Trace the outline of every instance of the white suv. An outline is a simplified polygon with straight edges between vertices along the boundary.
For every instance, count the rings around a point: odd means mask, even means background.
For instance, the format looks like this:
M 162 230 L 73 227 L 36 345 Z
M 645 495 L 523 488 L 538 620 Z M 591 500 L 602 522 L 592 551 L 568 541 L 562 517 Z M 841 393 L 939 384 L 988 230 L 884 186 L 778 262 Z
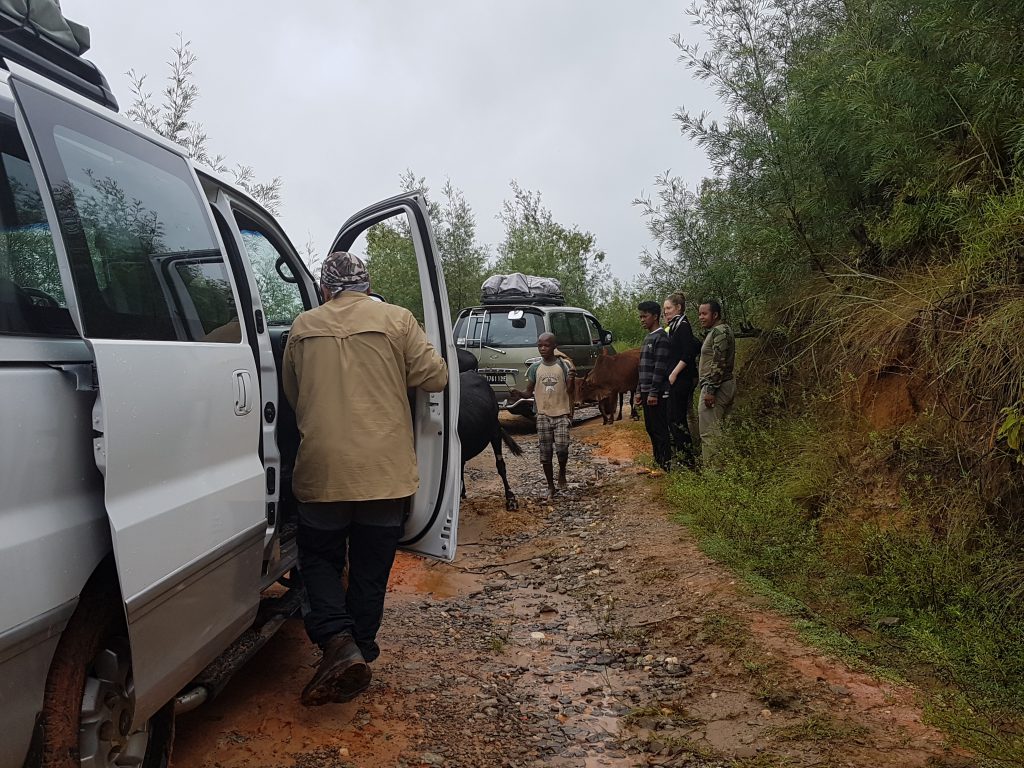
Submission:
M 0 37 L 0 221 L 0 585 L 0 768 L 30 768 L 57 754 L 74 755 L 86 766 L 166 765 L 174 713 L 216 693 L 229 674 L 294 611 L 297 596 L 277 587 L 271 600 L 263 594 L 294 567 L 296 503 L 289 487 L 298 438 L 294 415 L 281 394 L 278 372 L 289 323 L 298 312 L 319 303 L 315 283 L 286 235 L 267 212 L 234 186 L 193 166 L 180 148 L 120 117 L 104 80 L 87 62 L 7 30 Z M 404 548 L 441 559 L 454 558 L 461 469 L 457 431 L 458 376 L 444 393 L 418 393 L 412 408 L 421 481 L 407 521 Z M 446 291 L 424 202 L 413 193 L 387 200 L 363 210 L 343 225 L 330 250 L 346 250 L 367 227 L 394 216 L 407 215 L 417 253 L 427 335 L 456 371 Z

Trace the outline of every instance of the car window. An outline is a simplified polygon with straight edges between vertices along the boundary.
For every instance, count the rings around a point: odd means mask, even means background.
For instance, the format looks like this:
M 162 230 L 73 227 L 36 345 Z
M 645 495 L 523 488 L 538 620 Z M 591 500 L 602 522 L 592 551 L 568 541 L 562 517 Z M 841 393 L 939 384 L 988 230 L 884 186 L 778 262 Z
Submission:
M 602 334 L 601 329 L 595 318 L 589 316 L 585 316 L 590 334 L 590 340 L 592 344 L 598 344 L 602 343 Z
M 472 347 L 483 341 L 483 317 L 476 315 L 462 315 L 456 322 L 453 328 L 453 334 L 455 338 L 456 345 Z
M 240 343 L 241 337 L 238 310 L 224 258 L 215 237 L 210 217 L 187 162 L 181 157 L 117 125 L 96 118 L 39 90 L 23 88 L 21 94 L 43 162 L 61 227 L 86 336 L 103 338 Z
M 296 316 L 305 309 L 302 296 L 297 282 L 286 282 L 277 271 L 276 264 L 283 255 L 270 239 L 252 222 L 245 217 L 235 215 L 245 248 L 254 273 L 268 325 L 275 326 L 290 326 Z M 286 274 L 295 277 L 289 264 L 287 260 L 281 265 Z
M 516 326 L 509 318 L 507 312 L 490 312 L 487 324 L 486 343 L 491 346 L 501 347 L 524 346 L 534 346 L 540 333 L 540 317 L 532 313 L 524 313 L 523 319 L 526 323 L 521 328 Z
M 551 329 L 560 345 L 587 345 L 591 344 L 590 335 L 584 315 L 578 312 L 555 312 L 550 315 Z
M 528 347 L 536 345 L 537 338 L 543 331 L 542 317 L 532 312 L 524 312 L 523 320 L 526 324 L 520 328 L 509 319 L 507 311 L 489 311 L 478 315 L 465 315 L 456 322 L 454 333 L 457 345 L 474 347 L 481 343 L 488 346 L 499 347 Z
M 57 258 L 39 190 L 14 120 L 7 116 L 0 116 L 0 333 L 73 336 L 77 334 L 68 310 L 61 280 Z

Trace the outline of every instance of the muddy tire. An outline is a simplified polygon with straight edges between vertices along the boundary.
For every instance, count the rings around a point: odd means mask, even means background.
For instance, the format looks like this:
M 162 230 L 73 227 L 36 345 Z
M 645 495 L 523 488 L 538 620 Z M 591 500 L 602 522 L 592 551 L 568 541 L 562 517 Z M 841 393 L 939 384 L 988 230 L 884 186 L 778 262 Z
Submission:
M 132 715 L 130 698 L 133 688 L 130 653 L 119 604 L 109 596 L 118 594 L 115 589 L 87 589 L 59 641 L 47 679 L 41 719 L 41 768 L 118 768 L 131 765 L 140 768 L 166 768 L 169 763 L 173 729 L 173 702 L 169 703 L 140 729 L 126 734 Z

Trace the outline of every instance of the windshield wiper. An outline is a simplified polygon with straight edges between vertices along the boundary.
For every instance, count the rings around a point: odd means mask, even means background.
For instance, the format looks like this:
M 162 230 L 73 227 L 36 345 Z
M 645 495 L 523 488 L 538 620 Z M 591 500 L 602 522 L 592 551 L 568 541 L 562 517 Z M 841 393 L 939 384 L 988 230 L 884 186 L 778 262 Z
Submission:
M 492 351 L 497 352 L 503 355 L 507 355 L 507 352 L 505 350 L 485 345 L 481 345 L 482 347 Z

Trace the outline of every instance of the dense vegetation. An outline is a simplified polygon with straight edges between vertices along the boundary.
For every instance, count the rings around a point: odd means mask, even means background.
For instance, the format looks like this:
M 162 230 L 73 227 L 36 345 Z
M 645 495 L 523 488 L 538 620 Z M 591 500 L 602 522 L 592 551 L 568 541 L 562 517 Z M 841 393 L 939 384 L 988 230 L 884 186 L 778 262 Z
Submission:
M 718 173 L 691 193 L 677 179 L 660 178 L 657 199 L 641 201 L 653 232 L 669 254 L 647 255 L 651 279 L 663 288 L 684 284 L 697 294 L 723 297 L 734 323 L 748 321 L 769 331 L 767 344 L 783 347 L 781 375 L 798 376 L 807 361 L 816 385 L 837 368 L 820 355 L 836 351 L 854 375 L 908 374 L 922 391 L 919 406 L 939 404 L 976 462 L 998 464 L 1001 477 L 985 476 L 987 493 L 994 500 L 1001 495 L 1014 451 L 989 438 L 1001 420 L 1019 418 L 1024 385 L 1024 348 L 1016 337 L 1024 320 L 1024 245 L 1022 241 L 1024 132 L 1024 47 L 1017 33 L 1024 21 L 1024 5 L 1001 2 L 964 3 L 954 0 L 870 1 L 713 0 L 694 12 L 712 44 L 705 54 L 677 37 L 683 58 L 697 75 L 713 82 L 729 112 L 721 122 L 681 111 L 677 116 L 689 136 L 704 146 Z
M 855 655 L 929 682 L 934 716 L 993 764 L 1024 764 L 1021 724 L 1024 701 L 1024 585 L 1021 425 L 1024 408 L 1024 48 L 1024 5 L 992 0 L 707 0 L 691 11 L 705 48 L 676 37 L 682 62 L 717 89 L 726 113 L 717 121 L 682 109 L 676 116 L 688 137 L 704 146 L 716 173 L 693 190 L 671 176 L 658 179 L 654 197 L 638 201 L 661 249 L 646 255 L 647 284 L 723 298 L 730 319 L 763 329 L 746 362 L 740 390 L 747 395 L 728 435 L 729 449 L 702 474 L 676 478 L 673 492 L 685 517 L 704 535 L 707 545 Z

